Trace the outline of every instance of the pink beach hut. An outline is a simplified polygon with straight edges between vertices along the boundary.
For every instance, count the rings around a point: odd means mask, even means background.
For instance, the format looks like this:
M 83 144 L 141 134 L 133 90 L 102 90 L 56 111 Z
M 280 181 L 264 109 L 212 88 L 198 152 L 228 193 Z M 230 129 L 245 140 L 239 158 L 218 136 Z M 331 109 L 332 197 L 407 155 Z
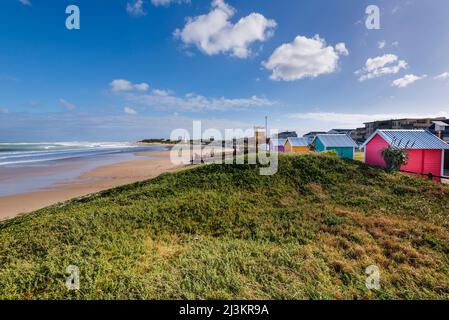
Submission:
M 400 168 L 402 170 L 417 173 L 421 175 L 428 175 L 429 173 L 435 176 L 444 176 L 445 168 L 445 154 L 448 155 L 449 145 L 427 130 L 377 130 L 367 140 L 363 146 L 365 149 L 365 163 L 382 167 L 387 167 L 381 153 L 383 149 L 389 146 L 393 146 L 408 150 L 408 163 Z M 439 177 L 434 179 L 440 181 Z

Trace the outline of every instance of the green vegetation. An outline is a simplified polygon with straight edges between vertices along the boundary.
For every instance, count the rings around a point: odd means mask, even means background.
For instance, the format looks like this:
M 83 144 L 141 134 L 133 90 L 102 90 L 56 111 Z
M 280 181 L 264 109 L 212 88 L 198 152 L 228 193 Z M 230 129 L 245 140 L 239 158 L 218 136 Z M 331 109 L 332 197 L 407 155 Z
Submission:
M 391 172 L 394 171 L 399 171 L 402 166 L 406 164 L 407 164 L 408 158 L 408 152 L 406 149 L 402 149 L 392 146 L 387 146 L 389 147 L 383 149 L 381 153 L 384 160 L 386 164 L 387 170 Z
M 449 188 L 434 182 L 406 176 L 398 173 L 390 174 L 357 161 L 343 160 L 331 155 L 307 155 L 298 156 L 281 155 L 279 173 L 273 176 L 258 176 L 258 167 L 250 165 L 207 165 L 123 187 L 44 209 L 31 214 L 0 223 L 0 299 L 39 299 L 50 298 L 73 299 L 208 299 L 212 298 L 265 299 L 409 299 L 449 299 Z M 65 288 L 66 268 L 70 265 L 77 265 L 81 271 L 81 291 L 69 291 Z M 371 265 L 379 266 L 381 273 L 381 289 L 370 291 L 365 287 L 365 269 Z
M 152 144 L 166 144 L 173 145 L 178 143 L 181 141 L 175 141 L 168 139 L 146 139 L 139 141 L 139 143 Z

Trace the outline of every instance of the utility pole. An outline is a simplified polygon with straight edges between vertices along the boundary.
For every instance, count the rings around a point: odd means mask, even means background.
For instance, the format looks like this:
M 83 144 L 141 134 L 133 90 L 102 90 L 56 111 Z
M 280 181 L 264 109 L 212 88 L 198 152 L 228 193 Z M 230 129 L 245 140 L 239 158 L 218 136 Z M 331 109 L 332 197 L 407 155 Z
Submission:
M 265 116 L 265 139 L 266 149 L 268 150 L 269 139 L 268 128 L 268 116 Z

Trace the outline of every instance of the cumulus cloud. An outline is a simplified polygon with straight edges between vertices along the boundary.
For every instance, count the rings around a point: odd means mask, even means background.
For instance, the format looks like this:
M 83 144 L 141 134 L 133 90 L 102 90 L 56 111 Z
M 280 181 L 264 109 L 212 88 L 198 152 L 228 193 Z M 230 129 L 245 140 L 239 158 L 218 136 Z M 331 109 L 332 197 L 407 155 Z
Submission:
M 66 100 L 61 98 L 62 99 L 59 99 L 60 104 L 66 109 L 70 111 L 71 110 L 77 109 L 76 108 L 76 106 L 72 103 L 71 103 Z
M 110 83 L 111 91 L 123 99 L 128 103 L 133 105 L 137 105 L 141 107 L 148 107 L 166 110 L 171 109 L 178 111 L 183 111 L 224 110 L 277 105 L 277 102 L 272 101 L 262 97 L 254 96 L 248 98 L 244 98 L 206 97 L 202 95 L 191 93 L 182 96 L 176 95 L 173 91 L 160 89 L 156 88 L 147 93 L 149 85 L 145 83 L 137 85 L 127 80 L 122 79 L 120 80 L 115 80 Z
M 308 77 L 313 78 L 323 74 L 331 73 L 337 70 L 340 56 L 345 56 L 349 54 L 344 43 L 338 43 L 335 47 L 327 46 L 325 40 L 316 35 L 315 37 L 309 38 L 302 36 L 297 36 L 292 43 L 283 44 L 275 50 L 268 60 L 262 64 L 265 68 L 272 71 L 270 78 L 274 80 L 292 81 Z
M 441 74 L 433 78 L 436 80 L 444 80 L 449 79 L 449 72 L 445 72 Z
M 415 82 L 423 79 L 427 77 L 427 75 L 417 76 L 413 74 L 408 74 L 403 77 L 395 80 L 392 82 L 392 86 L 394 86 L 400 88 L 404 88 Z
M 146 83 L 134 84 L 131 82 L 127 80 L 121 79 L 115 79 L 117 80 L 113 80 L 110 84 L 111 89 L 113 92 L 134 91 L 146 91 L 149 89 L 149 85 Z
M 127 2 L 126 10 L 129 15 L 139 17 L 137 16 L 142 16 L 146 15 L 146 13 L 143 7 L 143 0 L 135 0 L 132 2 Z
M 263 42 L 271 37 L 276 26 L 276 21 L 267 19 L 259 13 L 253 13 L 240 19 L 237 23 L 233 24 L 230 20 L 236 13 L 235 9 L 227 4 L 222 0 L 213 0 L 211 11 L 207 14 L 188 19 L 183 29 L 175 29 L 174 36 L 179 39 L 186 45 L 195 45 L 199 50 L 208 55 L 225 54 L 229 53 L 233 56 L 240 58 L 248 58 L 251 54 L 251 50 L 250 46 L 256 41 Z
M 406 69 L 408 65 L 406 61 L 402 60 L 399 60 L 397 56 L 393 54 L 386 54 L 384 55 L 367 59 L 367 60 L 363 69 L 356 71 L 355 75 L 360 75 L 359 81 L 363 81 L 376 78 L 385 75 L 398 73 L 402 69 Z
M 123 111 L 127 114 L 132 115 L 136 115 L 137 113 L 137 111 L 130 107 L 124 107 Z
M 347 49 L 345 45 L 345 43 L 338 43 L 335 47 L 335 49 L 338 53 L 342 55 L 347 56 L 349 55 L 349 51 Z

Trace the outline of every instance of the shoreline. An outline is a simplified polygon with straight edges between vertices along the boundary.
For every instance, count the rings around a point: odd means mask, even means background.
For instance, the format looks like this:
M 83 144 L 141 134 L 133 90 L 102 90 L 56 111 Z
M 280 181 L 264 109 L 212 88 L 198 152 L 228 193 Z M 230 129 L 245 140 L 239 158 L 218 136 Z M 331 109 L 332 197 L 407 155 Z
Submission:
M 70 180 L 66 183 L 59 184 L 47 189 L 19 194 L 2 196 L 0 198 L 0 220 L 7 220 L 23 214 L 26 214 L 45 207 L 77 198 L 93 194 L 113 188 L 156 177 L 163 173 L 170 172 L 175 172 L 184 169 L 186 165 L 173 165 L 170 161 L 170 151 L 158 151 L 154 152 L 146 152 L 136 153 L 135 156 L 150 157 L 142 159 L 130 160 L 101 166 L 89 171 L 74 179 Z

